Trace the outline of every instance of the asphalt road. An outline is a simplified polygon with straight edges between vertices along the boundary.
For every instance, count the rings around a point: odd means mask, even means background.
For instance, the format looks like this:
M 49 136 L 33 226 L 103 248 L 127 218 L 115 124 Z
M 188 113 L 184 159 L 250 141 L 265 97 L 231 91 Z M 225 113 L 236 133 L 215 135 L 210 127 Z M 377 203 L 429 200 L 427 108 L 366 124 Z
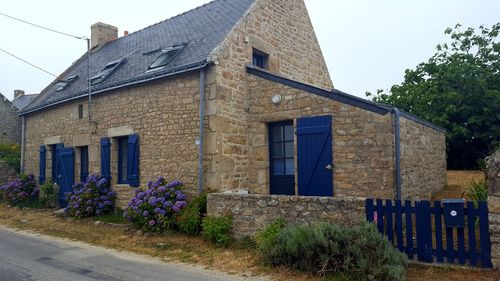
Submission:
M 106 281 L 177 280 L 197 280 L 201 281 L 224 280 L 265 280 L 265 278 L 258 278 L 229 275 L 187 265 L 174 263 L 165 263 L 148 257 L 126 253 L 90 246 L 82 243 L 69 241 L 45 236 L 16 232 L 9 229 L 0 228 L 0 281 L 78 281 L 101 280 Z

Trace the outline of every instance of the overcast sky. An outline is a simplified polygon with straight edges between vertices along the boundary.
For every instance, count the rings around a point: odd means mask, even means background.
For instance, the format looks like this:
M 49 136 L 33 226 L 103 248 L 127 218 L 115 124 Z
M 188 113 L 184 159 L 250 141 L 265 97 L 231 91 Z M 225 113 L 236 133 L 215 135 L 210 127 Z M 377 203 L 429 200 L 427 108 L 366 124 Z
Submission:
M 445 28 L 454 26 L 456 23 L 476 27 L 482 24 L 490 27 L 495 23 L 500 21 L 500 1 L 495 0 L 305 0 L 325 57 L 335 88 L 362 97 L 366 91 L 374 91 L 387 88 L 402 81 L 405 69 L 414 67 L 434 54 L 436 45 L 447 39 L 443 32 Z M 119 0 L 47 0 L 43 1 L 35 0 L 5 0 L 0 7 L 0 12 L 31 21 L 37 24 L 80 36 L 90 36 L 90 24 L 100 21 L 117 26 L 121 37 L 124 30 L 132 32 L 211 1 L 205 0 L 143 0 L 139 1 Z M 63 71 L 87 49 L 85 41 L 73 39 L 32 27 L 0 16 L 0 48 L 10 52 L 57 75 Z M 14 89 L 23 89 L 28 93 L 38 93 L 54 79 L 50 76 L 11 57 L 0 51 L 0 92 L 12 100 Z

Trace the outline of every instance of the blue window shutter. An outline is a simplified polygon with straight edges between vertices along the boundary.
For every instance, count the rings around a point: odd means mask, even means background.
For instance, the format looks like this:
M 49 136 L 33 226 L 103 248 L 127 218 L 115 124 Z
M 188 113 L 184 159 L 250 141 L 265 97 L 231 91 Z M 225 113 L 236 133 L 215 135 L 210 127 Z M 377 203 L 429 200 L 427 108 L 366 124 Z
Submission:
M 44 184 L 46 179 L 46 147 L 43 145 L 41 145 L 39 151 L 39 182 L 40 184 Z
M 109 181 L 111 181 L 110 162 L 110 139 L 106 137 L 101 139 L 101 176 L 105 178 Z
M 128 140 L 127 169 L 127 181 L 130 186 L 138 187 L 140 185 L 139 174 L 139 139 L 138 135 L 134 134 L 128 136 Z

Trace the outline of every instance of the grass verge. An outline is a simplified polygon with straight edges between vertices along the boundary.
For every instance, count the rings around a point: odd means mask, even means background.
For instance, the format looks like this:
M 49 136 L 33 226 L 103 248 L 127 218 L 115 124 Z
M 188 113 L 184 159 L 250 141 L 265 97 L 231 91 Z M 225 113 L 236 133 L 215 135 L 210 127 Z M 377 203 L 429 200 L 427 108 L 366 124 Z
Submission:
M 228 248 L 218 248 L 198 237 L 192 237 L 174 232 L 162 235 L 151 234 L 139 235 L 132 229 L 111 227 L 105 224 L 96 224 L 95 220 L 105 221 L 102 217 L 98 219 L 87 219 L 76 221 L 72 219 L 55 217 L 50 210 L 36 209 L 22 209 L 14 207 L 8 207 L 0 202 L 0 225 L 68 239 L 82 241 L 93 245 L 157 257 L 165 261 L 177 261 L 202 265 L 207 268 L 240 275 L 269 275 L 273 280 L 294 281 L 310 280 L 314 281 L 325 280 L 337 281 L 350 279 L 345 276 L 330 276 L 326 278 L 322 278 L 309 274 L 288 270 L 284 268 L 271 268 L 261 265 L 257 251 L 251 247 L 252 243 L 239 242 L 232 245 Z M 466 281 L 472 280 L 487 281 L 500 280 L 500 272 L 488 270 L 476 270 L 442 267 L 433 267 L 417 265 L 411 265 L 408 270 L 407 277 L 408 281 L 424 280 L 431 281 L 435 280 Z M 119 216 L 113 214 L 109 222 L 118 223 L 114 220 Z

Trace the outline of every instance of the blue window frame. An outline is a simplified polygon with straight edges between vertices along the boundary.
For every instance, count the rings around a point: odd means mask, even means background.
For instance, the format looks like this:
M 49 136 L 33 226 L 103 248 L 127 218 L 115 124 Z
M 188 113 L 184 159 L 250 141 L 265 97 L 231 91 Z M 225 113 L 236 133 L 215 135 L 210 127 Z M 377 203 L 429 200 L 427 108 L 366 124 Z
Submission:
M 57 177 L 57 160 L 56 145 L 50 145 L 51 153 L 51 178 L 52 182 L 55 182 Z
M 256 66 L 261 68 L 266 69 L 268 68 L 268 59 L 269 55 L 256 49 L 253 49 L 253 51 L 252 64 Z
M 275 176 L 290 176 L 295 174 L 294 161 L 294 139 L 293 122 L 284 122 L 282 123 L 277 123 L 270 125 L 270 141 L 271 145 L 270 149 L 271 163 L 271 174 Z
M 84 182 L 88 176 L 89 174 L 89 161 L 88 146 L 82 146 L 84 147 L 80 147 L 80 178 L 81 182 Z
M 121 137 L 119 138 L 118 139 L 118 183 L 121 184 L 127 184 L 128 182 L 128 137 Z

